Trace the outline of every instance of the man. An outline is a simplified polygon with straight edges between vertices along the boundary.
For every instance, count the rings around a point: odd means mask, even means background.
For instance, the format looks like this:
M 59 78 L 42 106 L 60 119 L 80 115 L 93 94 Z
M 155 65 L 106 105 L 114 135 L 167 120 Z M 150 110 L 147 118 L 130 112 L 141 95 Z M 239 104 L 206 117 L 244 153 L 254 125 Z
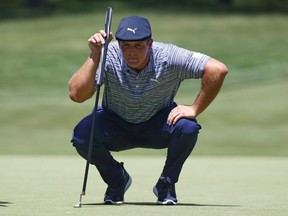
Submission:
M 109 151 L 120 151 L 135 148 L 149 148 L 158 149 L 167 148 L 167 156 L 163 170 L 153 190 L 157 198 L 157 204 L 169 205 L 177 203 L 175 187 L 184 163 L 194 148 L 200 127 L 195 118 L 203 112 L 218 94 L 228 70 L 224 64 L 206 55 L 194 52 L 169 44 L 153 42 L 150 24 L 146 18 L 135 16 L 125 17 L 120 22 L 116 34 L 117 41 L 109 43 L 105 69 L 101 82 L 105 85 L 102 106 L 92 112 L 97 112 L 97 117 L 93 133 L 94 139 L 91 163 L 95 165 L 108 187 L 105 194 L 104 203 L 109 204 L 122 204 L 124 200 L 124 194 L 131 184 L 132 179 L 121 163 L 117 162 L 111 155 Z M 82 102 L 92 97 L 95 92 L 94 82 L 99 62 L 102 44 L 104 44 L 105 31 L 101 30 L 88 39 L 88 43 L 91 53 L 83 65 L 71 78 L 69 82 L 70 98 L 76 102 Z M 93 115 L 92 113 L 80 121 L 74 129 L 72 141 L 78 153 L 87 160 L 88 147 Z M 191 78 L 202 78 L 202 84 L 199 94 L 192 105 L 178 105 L 174 102 L 174 98 L 182 81 Z M 109 36 L 111 41 L 113 37 L 112 32 Z

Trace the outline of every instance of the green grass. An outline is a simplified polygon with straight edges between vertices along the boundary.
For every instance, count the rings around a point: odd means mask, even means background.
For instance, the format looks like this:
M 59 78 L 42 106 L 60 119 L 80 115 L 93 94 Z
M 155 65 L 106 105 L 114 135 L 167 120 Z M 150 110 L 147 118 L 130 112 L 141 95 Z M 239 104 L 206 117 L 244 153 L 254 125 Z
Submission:
M 203 127 L 197 147 L 194 152 L 195 155 L 229 155 L 288 156 L 287 136 L 288 120 L 287 114 L 288 104 L 286 97 L 288 76 L 287 48 L 288 40 L 287 16 L 273 15 L 275 16 L 207 15 L 177 14 L 173 16 L 164 12 L 159 13 L 138 11 L 140 15 L 146 16 L 151 20 L 154 40 L 177 44 L 192 50 L 203 52 L 226 63 L 230 70 L 224 86 L 219 96 L 206 112 L 200 116 L 199 120 Z M 74 16 L 57 16 L 32 20 L 4 21 L 0 22 L 0 128 L 1 143 L 0 148 L 0 154 L 24 154 L 28 155 L 45 154 L 73 154 L 74 152 L 69 143 L 73 126 L 93 108 L 94 99 L 80 105 L 69 101 L 67 83 L 70 77 L 80 66 L 84 61 L 89 53 L 87 46 L 87 39 L 95 31 L 103 27 L 105 11 L 100 9 L 93 14 L 86 14 Z M 184 82 L 177 96 L 177 102 L 185 104 L 191 104 L 197 94 L 199 86 L 199 80 L 190 80 Z M 114 33 L 120 18 L 133 13 L 114 10 L 112 29 Z M 132 150 L 125 154 L 160 154 L 161 151 L 146 151 Z
M 85 161 L 78 157 L 66 156 L 34 156 L 0 156 L 0 169 L 3 174 L 0 179 L 1 190 L 0 207 L 1 216 L 45 216 L 51 215 L 55 216 L 66 215 L 117 215 L 121 216 L 168 215 L 182 215 L 229 216 L 233 215 L 242 216 L 253 216 L 257 215 L 266 216 L 286 216 L 288 211 L 287 202 L 287 195 L 288 163 L 287 159 L 281 158 L 209 157 L 194 157 L 188 160 L 182 172 L 180 180 L 176 187 L 179 202 L 178 206 L 155 206 L 156 199 L 151 190 L 160 174 L 160 170 L 165 157 L 123 157 L 120 152 L 116 157 L 125 162 L 125 166 L 133 178 L 133 182 L 125 196 L 126 204 L 119 206 L 108 206 L 102 205 L 104 192 L 106 188 L 95 169 L 91 165 L 86 193 L 83 197 L 83 207 L 79 209 L 72 208 L 79 200 L 79 195 L 81 191 Z
M 279 15 L 269 16 L 215 15 L 169 14 L 165 12 L 138 12 L 151 20 L 154 40 L 177 44 L 192 50 L 203 52 L 226 63 L 230 71 L 220 94 L 210 107 L 198 119 L 203 128 L 200 134 L 198 143 L 192 155 L 185 164 L 177 188 L 179 206 L 161 207 L 155 205 L 156 198 L 152 193 L 152 189 L 161 171 L 165 158 L 165 151 L 145 150 L 134 150 L 112 154 L 120 161 L 124 161 L 127 169 L 133 178 L 133 183 L 125 197 L 127 204 L 118 207 L 101 205 L 106 187 L 95 170 L 91 166 L 88 180 L 87 193 L 83 198 L 84 207 L 76 210 L 72 206 L 78 202 L 83 180 L 85 161 L 77 155 L 69 142 L 74 125 L 92 109 L 95 99 L 79 104 L 69 101 L 67 85 L 68 80 L 84 61 L 89 53 L 87 46 L 87 38 L 95 31 L 104 27 L 104 9 L 99 9 L 93 14 L 50 17 L 33 20 L 0 21 L 0 153 L 1 187 L 0 216 L 95 215 L 174 215 L 269 216 L 286 216 L 288 211 L 287 205 L 288 155 L 287 135 L 288 121 L 287 113 L 288 107 L 287 93 L 288 71 L 287 53 L 288 41 L 288 17 Z M 200 80 L 187 80 L 182 85 L 176 99 L 180 104 L 191 104 L 197 94 Z M 114 7 L 113 32 L 122 16 L 138 13 L 136 11 L 118 11 Z M 158 155 L 153 158 L 146 155 Z

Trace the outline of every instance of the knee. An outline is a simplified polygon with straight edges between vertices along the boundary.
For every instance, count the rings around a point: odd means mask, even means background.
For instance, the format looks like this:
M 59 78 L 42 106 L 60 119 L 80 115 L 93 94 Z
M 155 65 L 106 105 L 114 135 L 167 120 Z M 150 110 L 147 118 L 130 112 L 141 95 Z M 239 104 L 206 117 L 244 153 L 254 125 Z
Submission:
M 103 158 L 103 152 L 98 148 L 94 145 L 93 145 L 90 157 L 90 164 L 97 165 Z M 80 156 L 86 160 L 88 160 L 88 158 L 89 146 L 81 145 L 74 145 L 75 148 L 77 152 Z
M 194 136 L 198 134 L 201 127 L 197 122 L 196 120 L 187 119 L 183 118 L 184 119 L 180 119 L 175 125 L 174 132 L 178 133 L 181 136 L 192 135 Z
M 80 156 L 86 160 L 87 160 L 88 156 L 88 152 L 87 148 L 83 148 L 83 147 L 78 145 L 74 145 L 75 148 L 77 152 Z

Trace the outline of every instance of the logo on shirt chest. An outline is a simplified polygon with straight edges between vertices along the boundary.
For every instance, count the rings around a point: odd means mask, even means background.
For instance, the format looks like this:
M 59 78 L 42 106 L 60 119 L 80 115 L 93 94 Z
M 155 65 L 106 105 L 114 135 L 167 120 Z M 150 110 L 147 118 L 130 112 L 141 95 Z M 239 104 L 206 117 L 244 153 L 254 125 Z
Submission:
M 160 83 L 157 79 L 151 78 L 150 81 Z

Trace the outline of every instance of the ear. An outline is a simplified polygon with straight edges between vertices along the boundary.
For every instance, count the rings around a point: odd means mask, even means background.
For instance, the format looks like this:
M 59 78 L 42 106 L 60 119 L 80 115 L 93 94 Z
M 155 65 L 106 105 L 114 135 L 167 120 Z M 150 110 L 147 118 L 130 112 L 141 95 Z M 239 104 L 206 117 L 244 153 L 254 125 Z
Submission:
M 153 43 L 153 38 L 150 38 L 148 42 L 149 48 L 151 48 Z

